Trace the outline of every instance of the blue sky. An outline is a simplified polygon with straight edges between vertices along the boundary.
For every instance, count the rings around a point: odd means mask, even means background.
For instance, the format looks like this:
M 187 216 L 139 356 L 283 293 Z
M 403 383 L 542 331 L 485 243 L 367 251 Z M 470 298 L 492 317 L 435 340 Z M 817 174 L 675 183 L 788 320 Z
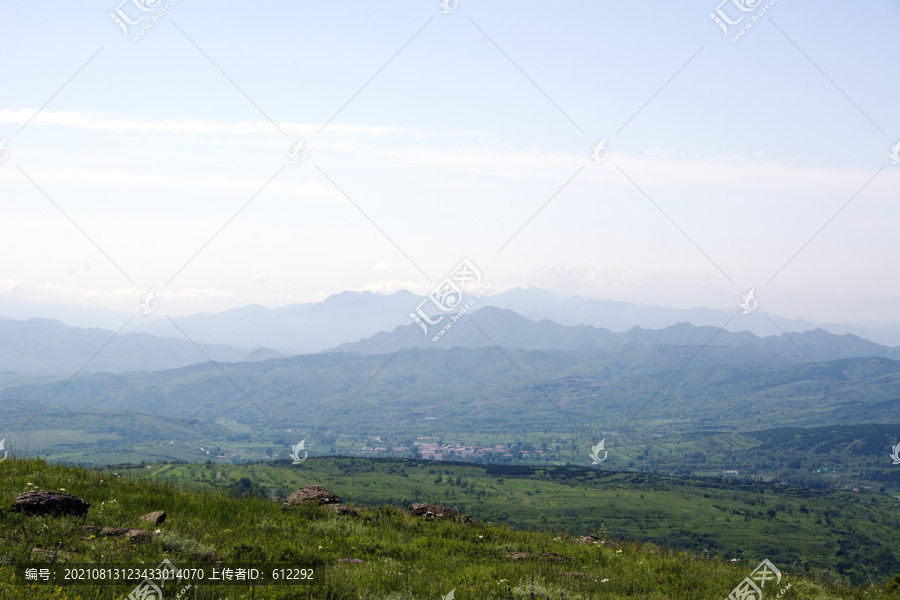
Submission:
M 898 321 L 900 236 L 900 164 L 891 164 L 890 148 L 900 140 L 895 40 L 900 26 L 900 4 L 888 1 L 859 3 L 777 1 L 736 43 L 711 21 L 717 2 L 460 2 L 446 15 L 436 1 L 398 2 L 206 3 L 177 1 L 136 43 L 109 18 L 117 2 L 49 3 L 0 2 L 0 135 L 9 153 L 0 165 L 0 298 L 137 312 L 141 294 L 153 287 L 167 315 L 212 312 L 251 303 L 273 306 L 320 299 L 343 290 L 391 291 L 402 287 L 425 294 L 466 256 L 477 264 L 494 291 L 530 285 L 592 297 L 674 306 L 734 307 L 753 286 L 763 311 L 833 321 Z M 720 10 L 747 23 L 766 3 L 744 13 L 730 0 Z M 143 13 L 129 0 L 120 10 L 146 22 L 163 7 Z M 288 150 L 303 137 L 308 156 L 294 165 Z M 610 155 L 597 165 L 588 154 L 604 138 Z

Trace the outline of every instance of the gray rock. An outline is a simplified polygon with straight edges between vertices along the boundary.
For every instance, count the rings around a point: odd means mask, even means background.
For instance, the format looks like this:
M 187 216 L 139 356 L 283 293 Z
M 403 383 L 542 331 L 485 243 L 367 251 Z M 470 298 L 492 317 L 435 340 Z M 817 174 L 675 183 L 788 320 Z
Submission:
M 282 509 L 288 509 L 295 506 L 308 505 L 342 504 L 341 499 L 332 492 L 323 486 L 317 485 L 311 485 L 300 488 L 289 496 L 282 504 Z
M 12 509 L 30 515 L 44 515 L 48 514 L 60 516 L 67 515 L 83 516 L 87 514 L 88 510 L 91 505 L 88 501 L 65 492 L 46 490 L 38 490 L 21 493 L 17 496 Z
M 348 507 L 340 502 L 335 504 L 327 504 L 325 507 L 328 512 L 330 512 L 341 515 L 351 514 L 352 515 L 356 515 L 360 513 L 361 509 L 354 507 Z
M 418 516 L 424 516 L 426 520 L 430 521 L 441 518 L 459 519 L 468 522 L 469 518 L 456 510 L 442 505 L 429 503 L 414 503 L 409 506 L 410 512 Z
M 150 523 L 154 525 L 162 524 L 165 520 L 167 515 L 166 511 L 162 510 L 149 513 L 140 517 L 140 521 Z

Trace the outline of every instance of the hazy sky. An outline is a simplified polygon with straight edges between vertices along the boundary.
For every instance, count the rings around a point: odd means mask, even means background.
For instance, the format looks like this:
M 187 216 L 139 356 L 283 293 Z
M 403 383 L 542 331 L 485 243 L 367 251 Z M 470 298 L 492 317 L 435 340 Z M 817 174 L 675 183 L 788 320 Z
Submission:
M 122 30 L 110 17 L 117 2 L 0 2 L 0 139 L 6 138 L 0 169 L 0 297 L 135 312 L 144 291 L 156 287 L 161 310 L 173 316 L 252 303 L 274 306 L 320 299 L 343 290 L 427 292 L 467 256 L 497 291 L 529 285 L 600 298 L 674 306 L 733 307 L 754 286 L 761 310 L 831 321 L 900 320 L 900 167 L 888 156 L 900 137 L 896 40 L 900 27 L 900 3 L 884 0 L 861 3 L 777 1 L 735 42 L 731 37 L 767 5 L 763 1 L 745 13 L 731 0 L 719 6 L 722 15 L 742 21 L 725 32 L 710 18 L 717 0 L 669 2 L 459 2 L 445 14 L 438 2 L 176 2 L 136 41 L 131 40 L 167 3 L 142 13 L 136 0 L 119 5 L 120 14 L 141 22 Z M 288 152 L 302 137 L 307 156 L 295 165 Z M 608 156 L 594 165 L 591 148 L 604 138 Z

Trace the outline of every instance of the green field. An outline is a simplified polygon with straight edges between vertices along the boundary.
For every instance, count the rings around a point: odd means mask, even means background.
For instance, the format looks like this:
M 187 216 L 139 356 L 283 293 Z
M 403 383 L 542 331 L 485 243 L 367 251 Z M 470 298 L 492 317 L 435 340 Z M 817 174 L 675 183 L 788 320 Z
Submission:
M 25 489 L 65 490 L 92 502 L 86 517 L 56 516 L 31 517 L 0 507 L 0 596 L 6 600 L 96 600 L 126 597 L 134 585 L 43 585 L 24 583 L 15 566 L 42 567 L 57 561 L 69 566 L 90 563 L 154 567 L 166 558 L 179 567 L 193 563 L 238 562 L 314 564 L 316 585 L 260 586 L 199 584 L 187 590 L 189 598 L 215 600 L 259 599 L 410 600 L 445 597 L 453 590 L 455 599 L 560 600 L 645 598 L 698 600 L 725 597 L 766 556 L 750 550 L 732 560 L 709 553 L 687 553 L 621 539 L 599 528 L 600 543 L 580 543 L 577 537 L 562 531 L 531 532 L 496 523 L 424 520 L 388 505 L 366 508 L 358 515 L 337 515 L 313 507 L 284 510 L 277 503 L 254 496 L 257 484 L 244 485 L 238 475 L 268 476 L 268 483 L 333 479 L 335 492 L 367 502 L 419 486 L 431 500 L 443 495 L 464 505 L 463 492 L 490 490 L 515 516 L 540 503 L 549 515 L 554 503 L 576 502 L 581 491 L 583 507 L 606 502 L 604 509 L 614 521 L 634 512 L 628 505 L 646 495 L 645 514 L 680 514 L 682 518 L 699 518 L 705 507 L 692 508 L 696 487 L 669 482 L 676 489 L 651 492 L 647 484 L 632 480 L 634 475 L 579 473 L 560 482 L 550 472 L 536 476 L 488 474 L 472 466 L 446 465 L 462 483 L 435 483 L 431 464 L 351 459 L 308 460 L 300 470 L 283 465 L 249 465 L 219 468 L 200 465 L 161 465 L 152 469 L 159 478 L 233 481 L 246 497 L 209 489 L 203 492 L 185 484 L 138 482 L 137 468 L 104 473 L 83 469 L 50 465 L 40 460 L 11 458 L 3 463 L 0 493 L 6 503 Z M 862 585 L 843 584 L 835 571 L 818 571 L 784 555 L 768 557 L 783 574 L 784 599 L 900 598 L 900 577 L 887 584 L 889 574 L 875 570 L 876 581 Z M 139 515 L 163 508 L 169 515 L 151 541 L 141 543 L 87 534 L 82 527 L 140 527 Z M 726 494 L 741 496 L 741 492 L 709 489 L 710 503 L 728 503 Z M 835 499 L 803 499 L 814 513 Z M 526 500 L 552 490 L 557 494 L 554 500 Z M 876 517 L 881 507 L 852 507 Z M 509 553 L 531 553 L 533 557 L 517 559 Z M 585 475 L 594 483 L 575 483 Z M 777 519 L 769 528 L 784 528 Z
M 605 443 L 610 456 L 603 466 L 613 470 L 680 476 L 727 477 L 744 482 L 775 481 L 813 489 L 883 494 L 889 496 L 900 495 L 900 469 L 893 465 L 888 452 L 900 432 L 895 424 L 846 425 L 811 428 L 783 428 L 745 432 L 710 431 L 660 437 L 644 434 L 608 436 Z M 204 462 L 210 460 L 219 465 L 287 458 L 290 442 L 271 430 L 254 431 L 251 437 L 246 427 L 233 422 L 191 427 L 180 422 L 144 415 L 131 420 L 127 439 L 117 440 L 111 429 L 125 418 L 112 414 L 104 421 L 94 413 L 71 410 L 68 429 L 62 429 L 63 419 L 51 421 L 61 429 L 44 429 L 33 433 L 34 453 L 54 461 L 99 466 L 109 464 L 166 461 Z M 444 444 L 465 444 L 473 446 L 503 446 L 504 452 L 489 452 L 464 459 L 475 464 L 563 466 L 567 464 L 589 466 L 590 442 L 571 434 L 508 432 L 490 436 L 473 432 L 452 432 L 434 436 Z M 394 458 L 413 458 L 411 451 L 391 452 L 396 445 L 414 446 L 416 439 L 342 435 L 326 446 L 309 442 L 310 457 L 334 455 Z M 388 447 L 388 452 L 365 455 L 362 447 Z M 160 437 L 167 425 L 170 437 Z M 737 475 L 725 475 L 724 471 L 737 471 Z
M 533 467 L 509 465 L 481 465 L 401 459 L 330 458 L 312 458 L 297 466 L 284 461 L 267 464 L 224 465 L 208 464 L 161 464 L 110 467 L 119 475 L 159 481 L 171 481 L 196 489 L 267 498 L 283 497 L 302 485 L 321 484 L 358 506 L 406 505 L 412 502 L 435 502 L 449 505 L 481 520 L 535 530 L 562 531 L 574 536 L 602 531 L 621 540 L 635 540 L 709 556 L 746 561 L 762 556 L 793 566 L 796 571 L 855 582 L 884 581 L 900 570 L 900 551 L 895 542 L 900 527 L 900 501 L 884 494 L 817 491 L 775 482 L 743 481 L 726 478 L 685 478 L 605 471 L 581 467 Z

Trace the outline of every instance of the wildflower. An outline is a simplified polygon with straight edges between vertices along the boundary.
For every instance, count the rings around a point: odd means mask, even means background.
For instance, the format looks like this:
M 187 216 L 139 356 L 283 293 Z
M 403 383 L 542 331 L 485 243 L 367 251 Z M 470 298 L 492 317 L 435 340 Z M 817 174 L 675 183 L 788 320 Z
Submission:
M 66 491 L 66 489 L 64 488 L 58 488 L 62 491 Z
M 609 579 L 607 578 L 603 579 L 602 578 L 601 583 L 603 583 L 609 581 Z
M 733 558 L 732 560 L 731 558 L 731 562 L 737 562 L 738 560 L 737 558 Z
M 620 550 L 617 550 L 616 553 L 622 553 L 622 552 L 621 548 Z

